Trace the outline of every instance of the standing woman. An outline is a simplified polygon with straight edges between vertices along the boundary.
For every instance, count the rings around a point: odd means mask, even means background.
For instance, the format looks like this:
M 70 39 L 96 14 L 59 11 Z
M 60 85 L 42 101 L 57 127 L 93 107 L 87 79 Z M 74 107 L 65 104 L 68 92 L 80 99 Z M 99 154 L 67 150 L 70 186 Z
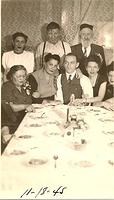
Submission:
M 2 102 L 6 103 L 4 104 L 9 104 L 11 108 L 13 113 L 15 114 L 17 123 L 17 127 L 19 125 L 25 114 L 25 111 L 28 112 L 34 111 L 34 109 L 32 105 L 31 106 L 32 102 L 30 93 L 27 93 L 28 91 L 26 87 L 25 86 L 26 81 L 27 71 L 24 66 L 20 65 L 16 65 L 11 67 L 9 73 L 8 71 L 7 77 L 8 81 L 4 83 L 1 90 L 1 94 Z
M 29 75 L 29 83 L 31 86 L 32 103 L 39 103 L 39 104 L 43 102 L 43 100 L 54 100 L 54 97 L 57 91 L 57 77 L 55 77 L 55 71 L 56 71 L 58 66 L 60 62 L 60 58 L 59 55 L 48 53 L 44 58 L 45 63 L 44 64 L 42 69 L 36 71 Z

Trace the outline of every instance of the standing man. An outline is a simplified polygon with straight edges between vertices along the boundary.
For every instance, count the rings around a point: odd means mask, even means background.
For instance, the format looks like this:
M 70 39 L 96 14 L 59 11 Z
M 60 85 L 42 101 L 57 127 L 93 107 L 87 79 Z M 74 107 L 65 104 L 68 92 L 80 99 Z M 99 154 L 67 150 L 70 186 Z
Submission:
M 79 67 L 84 74 L 87 75 L 87 72 L 85 68 L 85 64 L 84 64 L 87 57 L 88 57 L 95 54 L 99 55 L 99 56 L 101 59 L 102 63 L 101 67 L 100 72 L 102 75 L 106 75 L 106 65 L 104 51 L 103 47 L 92 43 L 93 41 L 93 26 L 88 24 L 83 24 L 80 26 L 80 30 L 79 35 L 81 43 L 78 44 L 71 47 L 72 53 L 77 56 L 77 60 L 79 63 Z
M 44 61 L 44 56 L 49 53 L 59 55 L 61 59 L 60 66 L 61 68 L 63 61 L 64 55 L 65 55 L 71 52 L 71 49 L 69 44 L 65 42 L 60 39 L 61 37 L 61 27 L 56 22 L 52 22 L 48 24 L 46 29 L 47 33 L 47 41 L 45 42 L 43 42 L 39 45 L 38 46 L 36 52 L 36 70 L 37 70 L 43 67 Z
M 27 37 L 24 33 L 20 32 L 17 32 L 13 34 L 12 37 L 13 50 L 8 52 L 5 52 L 3 55 L 2 60 L 2 64 L 5 70 L 5 74 L 7 74 L 7 73 L 12 66 L 17 65 L 23 65 L 26 69 L 28 73 L 29 73 L 33 72 L 34 68 L 34 56 L 33 52 L 25 51 L 26 44 L 28 39 L 28 35 Z

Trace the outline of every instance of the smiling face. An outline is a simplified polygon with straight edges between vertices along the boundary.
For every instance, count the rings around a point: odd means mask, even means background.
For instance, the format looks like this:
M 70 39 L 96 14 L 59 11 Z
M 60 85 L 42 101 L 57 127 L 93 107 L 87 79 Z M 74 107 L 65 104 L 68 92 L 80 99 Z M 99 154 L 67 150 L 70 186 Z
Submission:
M 64 63 L 65 71 L 70 74 L 71 74 L 76 70 L 77 62 L 76 57 L 72 55 L 69 55 L 65 57 Z
M 15 53 L 19 54 L 23 53 L 23 52 L 25 48 L 26 42 L 24 37 L 20 36 L 18 36 L 18 38 L 17 36 L 13 42 L 14 50 Z
M 51 59 L 45 63 L 45 69 L 48 74 L 53 75 L 56 70 L 58 65 L 58 61 L 54 59 Z
M 89 61 L 86 67 L 86 69 L 88 73 L 89 77 L 93 77 L 97 75 L 99 70 L 99 68 L 98 64 L 94 61 L 90 61 L 90 63 Z
M 24 70 L 20 70 L 16 71 L 13 75 L 12 80 L 13 82 L 17 87 L 21 87 L 26 81 L 26 71 Z
M 55 44 L 59 41 L 60 37 L 60 30 L 58 29 L 49 29 L 47 33 L 48 39 L 49 42 L 53 44 Z
M 92 42 L 93 35 L 93 31 L 91 29 L 87 28 L 83 28 L 80 32 L 80 36 L 82 44 L 84 47 L 88 47 Z
M 108 74 L 108 80 L 111 86 L 112 85 L 114 88 L 114 71 L 110 71 Z

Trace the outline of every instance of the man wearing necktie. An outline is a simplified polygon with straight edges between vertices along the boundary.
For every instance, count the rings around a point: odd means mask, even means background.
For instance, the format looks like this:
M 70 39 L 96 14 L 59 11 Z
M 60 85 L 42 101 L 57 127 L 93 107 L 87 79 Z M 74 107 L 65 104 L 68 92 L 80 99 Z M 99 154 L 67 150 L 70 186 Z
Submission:
M 73 94 L 74 98 L 75 99 L 80 99 L 84 96 L 92 97 L 93 95 L 93 91 L 92 86 L 90 82 L 89 78 L 82 74 L 82 72 L 79 76 L 79 71 L 77 70 L 79 63 L 77 63 L 77 61 L 76 56 L 71 53 L 70 53 L 65 56 L 64 63 L 65 72 L 64 74 L 60 74 L 57 80 L 57 86 L 58 90 L 57 91 L 56 100 L 60 100 L 61 101 L 65 104 L 69 104 L 72 96 Z
M 95 44 L 93 44 L 93 26 L 88 24 L 81 24 L 80 29 L 79 35 L 80 39 L 80 43 L 71 47 L 72 53 L 77 56 L 77 60 L 79 63 L 79 68 L 81 69 L 82 73 L 86 75 L 87 76 L 88 76 L 87 72 L 85 68 L 85 66 L 86 58 L 90 56 L 95 54 L 99 55 L 100 59 L 101 57 L 102 65 L 100 71 L 100 72 L 102 75 L 106 75 L 106 65 L 104 52 L 103 47 Z

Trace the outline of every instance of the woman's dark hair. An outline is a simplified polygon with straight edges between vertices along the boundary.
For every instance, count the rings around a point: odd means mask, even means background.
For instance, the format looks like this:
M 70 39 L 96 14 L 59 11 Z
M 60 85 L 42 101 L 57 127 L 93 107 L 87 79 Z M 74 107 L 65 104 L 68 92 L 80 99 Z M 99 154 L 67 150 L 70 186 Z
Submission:
M 57 60 L 59 65 L 60 61 L 60 56 L 55 54 L 48 53 L 44 58 L 45 62 L 47 62 L 51 60 L 52 59 Z
M 27 74 L 27 72 L 26 68 L 22 65 L 15 65 L 11 67 L 9 72 L 8 72 L 6 77 L 7 77 L 8 80 L 12 80 L 13 75 L 18 71 L 20 70 L 24 70 Z
M 59 29 L 60 31 L 60 27 L 59 24 L 56 23 L 56 22 L 52 22 L 48 24 L 47 27 L 47 31 L 48 31 L 52 29 Z
M 88 63 L 91 62 L 96 62 L 98 65 L 99 69 L 100 69 L 102 62 L 100 56 L 96 54 L 89 56 L 85 61 L 85 67 L 87 67 Z
M 111 72 L 109 71 L 114 71 L 114 61 L 112 61 L 110 65 L 107 66 L 107 73 Z

